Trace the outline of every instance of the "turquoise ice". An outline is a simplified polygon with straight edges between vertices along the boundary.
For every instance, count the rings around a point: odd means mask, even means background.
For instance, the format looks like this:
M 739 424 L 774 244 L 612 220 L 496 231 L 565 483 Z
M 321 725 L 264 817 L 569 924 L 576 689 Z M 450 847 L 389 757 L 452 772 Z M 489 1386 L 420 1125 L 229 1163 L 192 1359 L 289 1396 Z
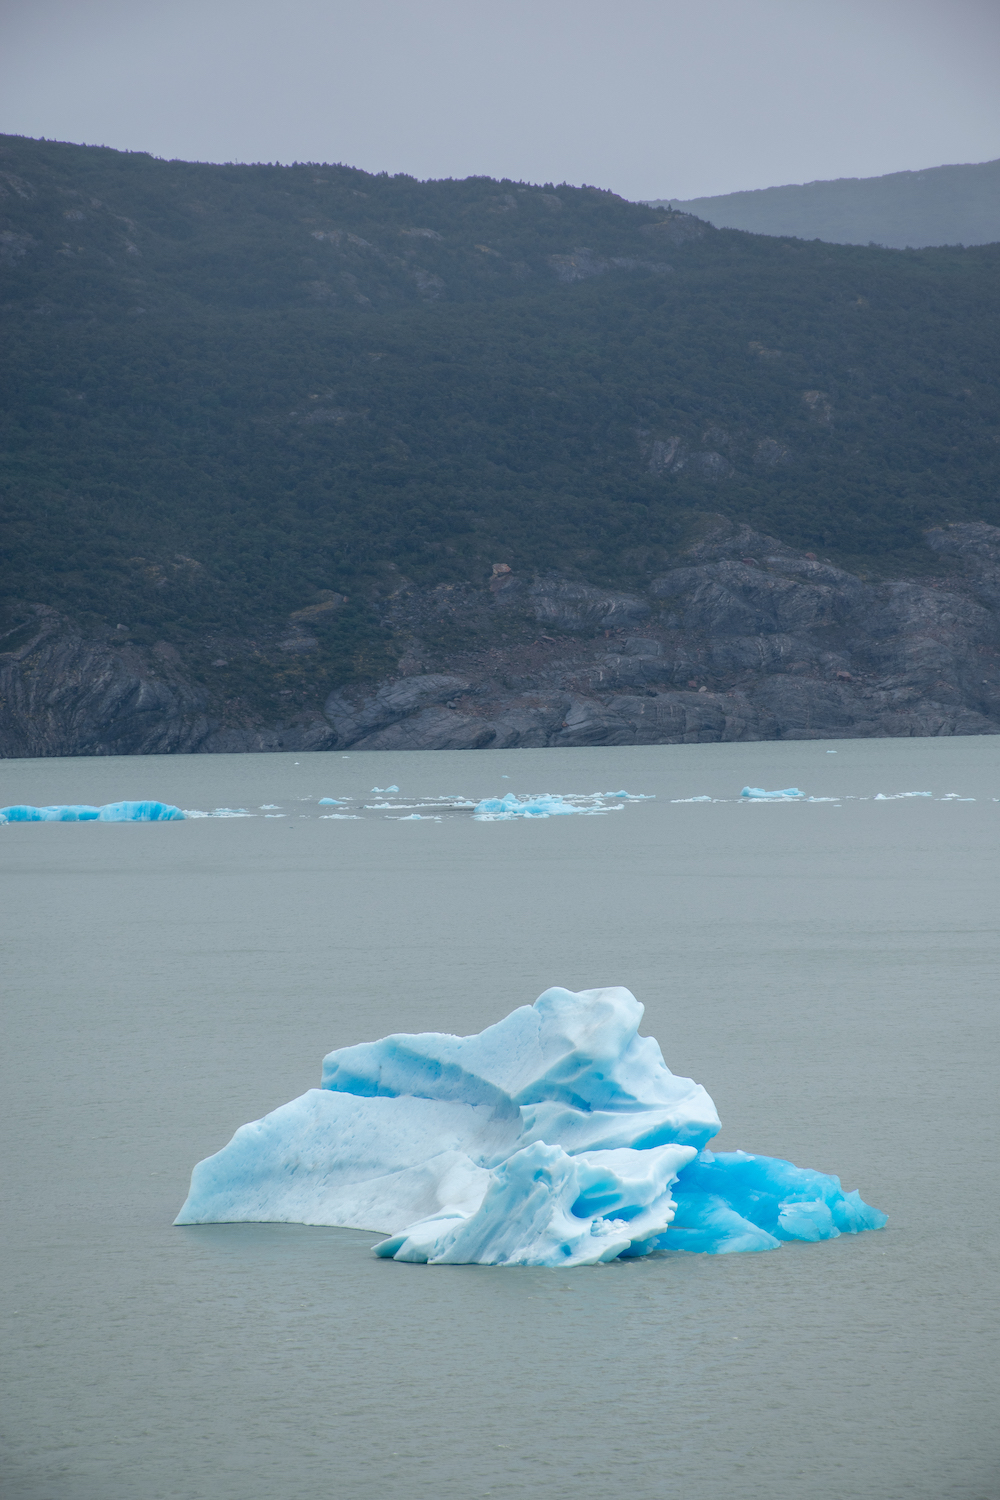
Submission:
M 134 822 L 180 820 L 186 816 L 178 807 L 155 801 L 123 801 L 102 806 L 78 805 L 56 805 L 41 807 L 18 805 L 0 808 L 0 823 L 53 821 L 60 822 L 93 821 L 116 822 Z
M 712 1100 L 699 1084 L 669 1072 L 655 1039 L 637 1034 L 644 1009 L 627 989 L 609 988 L 574 993 L 555 987 L 478 1035 L 400 1034 L 333 1052 L 325 1059 L 321 1086 L 238 1130 L 227 1147 L 197 1165 L 177 1223 L 292 1222 L 372 1230 L 386 1235 L 375 1254 L 413 1263 L 572 1266 L 670 1250 L 716 1254 L 777 1248 L 785 1239 L 813 1241 L 884 1226 L 885 1215 L 842 1190 L 839 1179 L 776 1159 L 708 1149 L 721 1124 Z

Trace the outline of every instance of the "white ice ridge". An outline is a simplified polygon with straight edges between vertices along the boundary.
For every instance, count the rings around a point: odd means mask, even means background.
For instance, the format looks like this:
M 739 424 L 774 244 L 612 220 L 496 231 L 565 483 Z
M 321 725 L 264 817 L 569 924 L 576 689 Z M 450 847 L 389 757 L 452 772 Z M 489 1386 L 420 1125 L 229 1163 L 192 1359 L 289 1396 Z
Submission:
M 705 1147 L 721 1126 L 713 1102 L 701 1085 L 669 1073 L 655 1039 L 637 1035 L 644 1009 L 628 990 L 615 987 L 574 993 L 554 987 L 478 1035 L 401 1034 L 335 1051 L 325 1058 L 321 1086 L 237 1131 L 229 1145 L 193 1168 L 190 1193 L 175 1223 L 290 1222 L 371 1230 L 388 1235 L 374 1253 L 401 1261 L 569 1267 L 671 1249 L 716 1253 L 777 1248 L 784 1239 L 818 1240 L 885 1225 L 885 1215 L 842 1191 L 838 1178 L 741 1152 L 715 1155 Z
M 0 809 L 0 823 L 53 821 L 62 822 L 85 821 L 122 822 L 180 820 L 187 816 L 179 808 L 156 801 L 125 801 L 101 806 L 81 805 L 55 805 L 40 807 L 25 805 L 10 806 Z

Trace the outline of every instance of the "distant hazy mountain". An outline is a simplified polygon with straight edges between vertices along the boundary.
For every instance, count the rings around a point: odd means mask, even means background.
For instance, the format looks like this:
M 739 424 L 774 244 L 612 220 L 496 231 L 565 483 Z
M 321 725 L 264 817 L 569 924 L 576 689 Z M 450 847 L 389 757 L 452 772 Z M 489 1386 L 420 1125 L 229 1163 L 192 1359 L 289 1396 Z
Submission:
M 950 244 L 974 245 L 1000 242 L 1000 159 L 978 164 L 950 165 L 865 179 L 848 178 L 791 185 L 688 200 L 653 200 L 651 206 L 664 206 L 669 202 L 717 226 L 765 234 L 848 244 L 876 244 L 895 248 L 936 246 Z

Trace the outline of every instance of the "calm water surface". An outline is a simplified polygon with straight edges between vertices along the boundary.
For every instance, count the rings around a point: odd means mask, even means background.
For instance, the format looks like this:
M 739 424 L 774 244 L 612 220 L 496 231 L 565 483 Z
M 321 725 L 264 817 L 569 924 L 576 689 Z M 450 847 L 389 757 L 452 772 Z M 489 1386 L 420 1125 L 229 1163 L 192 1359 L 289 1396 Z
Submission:
M 816 743 L 507 752 L 58 760 L 0 763 L 0 804 L 156 797 L 188 808 L 247 807 L 258 816 L 156 825 L 20 825 L 0 829 L 5 991 L 4 1495 L 17 1500 L 477 1500 L 479 1496 L 654 1500 L 994 1500 L 997 1495 L 997 965 L 1000 738 Z M 751 1256 L 662 1258 L 567 1271 L 402 1266 L 371 1257 L 372 1234 L 291 1226 L 171 1227 L 195 1161 L 224 1145 L 236 1127 L 316 1085 L 325 1051 L 400 1029 L 474 1033 L 550 986 L 630 986 L 673 1071 L 693 1075 L 713 1093 L 724 1122 L 720 1141 L 833 1172 L 891 1215 L 886 1232 Z M 608 815 L 484 825 L 460 813 L 435 821 L 319 821 L 318 797 L 354 795 L 396 782 L 407 795 L 633 789 L 658 799 Z M 731 798 L 747 783 L 859 799 L 785 806 L 671 802 L 695 794 Z M 932 799 L 870 800 L 901 791 L 933 791 Z

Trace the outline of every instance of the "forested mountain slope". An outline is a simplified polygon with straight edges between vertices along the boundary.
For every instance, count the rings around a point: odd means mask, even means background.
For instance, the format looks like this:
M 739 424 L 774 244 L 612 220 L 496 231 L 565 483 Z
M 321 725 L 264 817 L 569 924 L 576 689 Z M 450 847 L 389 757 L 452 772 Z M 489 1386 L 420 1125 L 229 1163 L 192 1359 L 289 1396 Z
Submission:
M 893 248 L 986 244 L 1000 241 L 1000 159 L 988 162 L 945 166 L 860 179 L 848 178 L 769 188 L 688 200 L 674 205 L 719 227 L 737 228 L 759 234 L 782 235 L 860 245 L 874 244 Z
M 486 591 L 494 562 L 528 578 L 642 595 L 702 534 L 710 512 L 875 578 L 942 567 L 921 536 L 928 524 L 1000 522 L 1000 417 L 996 364 L 999 247 L 899 252 L 770 239 L 721 230 L 594 190 L 477 180 L 423 183 L 336 166 L 212 166 L 155 160 L 145 155 L 4 137 L 0 139 L 0 295 L 5 335 L 2 414 L 3 588 L 14 633 L 1 643 L 17 682 L 4 711 L 24 727 L 38 618 L 93 663 L 113 652 L 158 653 L 207 724 L 272 725 L 287 711 L 317 712 L 332 690 L 437 663 L 500 630 L 494 617 L 420 607 L 418 625 L 388 601 L 448 588 Z M 17 730 L 29 753 L 60 753 L 60 729 L 32 740 Z M 93 733 L 75 753 L 112 742 Z

